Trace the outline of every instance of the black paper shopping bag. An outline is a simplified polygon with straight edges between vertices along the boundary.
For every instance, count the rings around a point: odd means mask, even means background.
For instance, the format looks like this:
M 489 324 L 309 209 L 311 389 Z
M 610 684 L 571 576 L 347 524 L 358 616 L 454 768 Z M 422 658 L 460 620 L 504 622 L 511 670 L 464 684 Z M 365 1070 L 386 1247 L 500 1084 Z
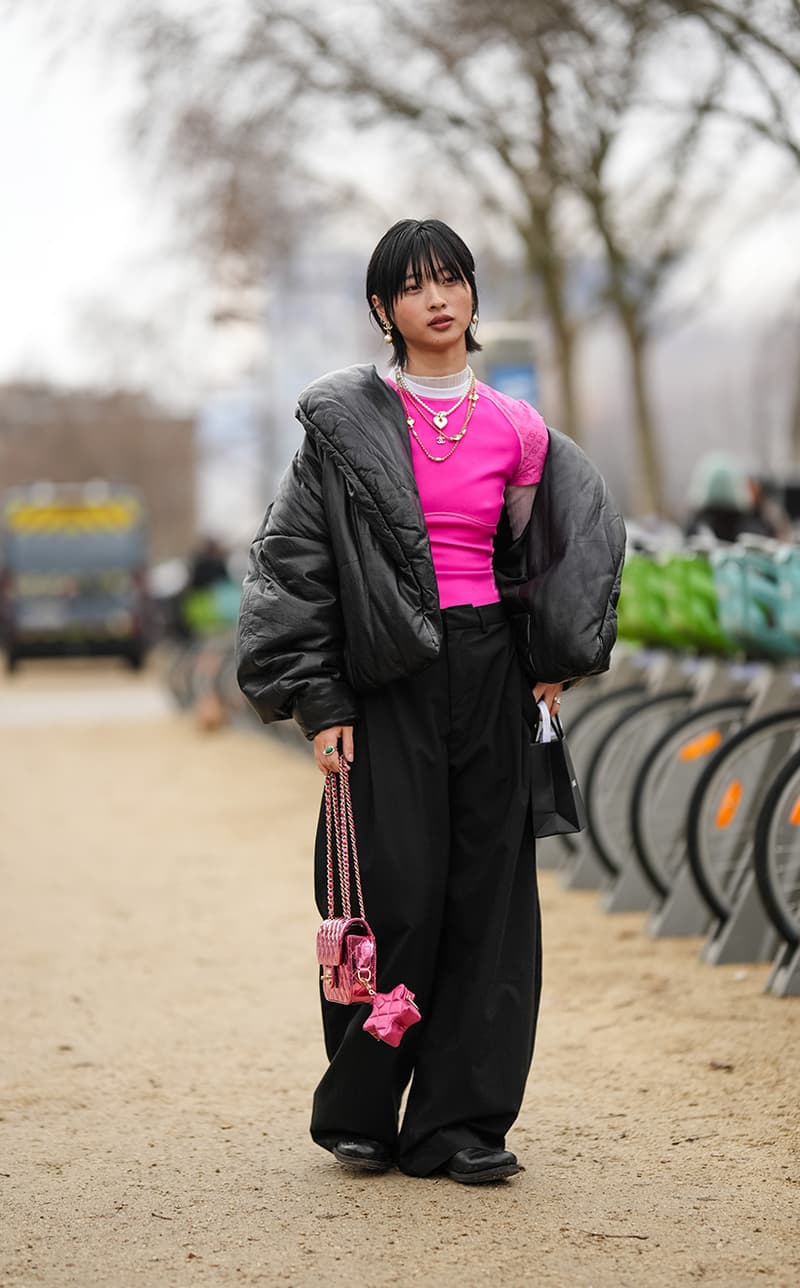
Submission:
M 552 728 L 552 735 L 549 741 L 533 741 L 530 746 L 531 786 L 531 803 L 534 835 L 538 838 L 579 832 L 586 826 L 586 817 L 584 804 L 560 721 L 556 719 Z

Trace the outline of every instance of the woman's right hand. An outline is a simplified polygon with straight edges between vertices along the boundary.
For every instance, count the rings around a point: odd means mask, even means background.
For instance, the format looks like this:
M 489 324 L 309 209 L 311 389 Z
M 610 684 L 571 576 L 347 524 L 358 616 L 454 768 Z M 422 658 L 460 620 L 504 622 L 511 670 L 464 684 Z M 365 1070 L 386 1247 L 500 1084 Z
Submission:
M 341 738 L 342 752 L 348 763 L 352 763 L 354 758 L 353 733 L 353 726 L 335 726 L 321 731 L 314 737 L 313 742 L 315 760 L 318 767 L 323 774 L 339 771 L 339 756 L 338 745 Z M 331 752 L 326 752 L 326 748 L 332 748 Z

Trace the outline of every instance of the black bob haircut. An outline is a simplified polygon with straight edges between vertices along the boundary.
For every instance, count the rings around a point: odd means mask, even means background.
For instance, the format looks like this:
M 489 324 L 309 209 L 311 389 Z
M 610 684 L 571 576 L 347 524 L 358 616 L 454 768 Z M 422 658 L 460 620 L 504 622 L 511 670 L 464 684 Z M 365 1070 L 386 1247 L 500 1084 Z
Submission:
M 373 319 L 381 326 L 380 316 L 372 303 L 372 295 L 378 296 L 391 323 L 393 304 L 403 293 L 405 283 L 410 274 L 417 281 L 444 272 L 469 286 L 472 296 L 473 315 L 478 315 L 478 302 L 473 255 L 462 239 L 445 223 L 437 219 L 417 220 L 406 219 L 397 222 L 385 233 L 375 248 L 369 262 L 366 279 L 366 296 Z M 398 329 L 394 326 L 392 334 L 394 364 L 404 367 L 407 358 L 406 344 Z M 466 347 L 468 352 L 480 351 L 481 347 L 469 328 L 466 332 Z

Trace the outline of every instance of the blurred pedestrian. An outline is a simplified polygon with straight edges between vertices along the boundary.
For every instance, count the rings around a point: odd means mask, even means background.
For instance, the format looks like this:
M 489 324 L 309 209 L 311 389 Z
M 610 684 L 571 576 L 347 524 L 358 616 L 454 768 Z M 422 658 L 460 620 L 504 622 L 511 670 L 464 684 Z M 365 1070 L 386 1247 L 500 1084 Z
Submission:
M 197 654 L 192 674 L 194 685 L 192 708 L 197 728 L 206 733 L 218 731 L 228 723 L 228 715 L 220 690 L 220 680 L 230 644 L 230 637 L 238 615 L 240 591 L 230 576 L 225 548 L 214 536 L 204 536 L 198 543 L 189 559 L 188 580 L 181 599 L 181 617 L 185 638 L 193 643 Z
M 201 539 L 190 557 L 189 566 L 189 589 L 194 590 L 202 590 L 216 583 L 230 580 L 227 564 L 226 553 L 221 543 L 215 537 L 207 536 Z
M 758 517 L 768 535 L 782 542 L 791 542 L 794 536 L 791 519 L 774 485 L 769 484 L 751 475 L 748 479 L 752 509 Z
M 529 748 L 537 698 L 557 712 L 563 681 L 608 667 L 625 533 L 599 474 L 568 438 L 548 431 L 538 411 L 475 380 L 466 356 L 480 348 L 476 335 L 478 303 L 473 256 L 458 234 L 438 220 L 402 220 L 383 235 L 368 264 L 366 292 L 372 318 L 383 330 L 395 364 L 389 379 L 367 364 L 325 375 L 301 394 L 297 414 L 306 434 L 253 543 L 238 628 L 239 683 L 264 722 L 293 716 L 313 743 L 316 763 L 326 776 L 348 762 L 367 914 L 378 943 L 378 986 L 401 979 L 414 991 L 423 1017 L 394 1049 L 361 1031 L 367 1008 L 322 1001 L 328 1068 L 315 1092 L 311 1126 L 312 1138 L 345 1165 L 379 1172 L 395 1164 L 410 1176 L 442 1172 L 464 1184 L 506 1178 L 520 1170 L 504 1139 L 518 1113 L 532 1056 L 540 990 L 540 927 L 530 806 Z M 316 896 L 326 917 L 324 811 L 316 843 Z M 399 1131 L 400 1097 L 412 1082 Z
M 747 533 L 774 537 L 778 534 L 759 507 L 753 480 L 749 477 L 743 465 L 734 457 L 724 452 L 713 452 L 705 455 L 697 462 L 690 479 L 688 493 L 691 510 L 685 529 L 686 536 L 712 536 L 718 541 L 732 543 Z

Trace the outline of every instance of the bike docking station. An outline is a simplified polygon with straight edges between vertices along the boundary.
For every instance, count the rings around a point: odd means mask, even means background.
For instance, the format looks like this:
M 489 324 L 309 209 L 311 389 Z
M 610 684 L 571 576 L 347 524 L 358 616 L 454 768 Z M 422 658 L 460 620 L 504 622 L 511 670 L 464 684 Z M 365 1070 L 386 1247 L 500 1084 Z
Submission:
M 713 965 L 759 963 L 770 961 L 775 955 L 779 938 L 777 932 L 768 920 L 756 888 L 754 873 L 746 870 L 741 873 L 741 883 L 731 915 L 715 924 L 704 944 L 701 953 L 702 960 Z
M 684 853 L 670 892 L 658 908 L 653 910 L 648 920 L 646 930 L 650 938 L 680 938 L 707 935 L 712 918 L 712 914 L 699 892 Z
M 784 944 L 776 953 L 772 969 L 766 987 L 766 991 L 780 997 L 800 997 L 800 945 L 794 945 Z
M 621 649 L 608 674 L 596 680 L 586 681 L 575 690 L 577 709 L 573 714 L 568 706 L 570 746 L 578 780 L 583 791 L 590 772 L 590 766 L 622 717 L 636 711 L 647 699 L 673 687 L 681 674 L 682 659 L 663 651 L 629 651 Z M 610 891 L 616 874 L 600 856 L 590 828 L 579 835 L 561 839 L 561 882 L 565 889 Z
M 749 827 L 742 839 L 738 854 L 734 857 L 735 873 L 733 878 L 730 914 L 713 925 L 701 951 L 701 959 L 713 965 L 740 963 L 762 963 L 782 955 L 779 951 L 780 937 L 765 909 L 757 887 L 752 858 L 754 827 Z M 797 711 L 797 734 L 800 735 L 800 693 L 797 673 L 791 668 L 778 668 L 762 683 L 754 699 L 748 717 L 751 722 L 759 717 L 795 707 Z M 774 739 L 758 775 L 754 797 L 762 801 L 769 784 L 785 759 L 787 737 Z
M 587 827 L 581 834 L 552 838 L 542 847 L 541 866 L 558 868 L 563 888 L 597 891 L 603 911 L 645 913 L 645 932 L 652 938 L 697 937 L 700 961 L 713 965 L 773 962 L 767 990 L 778 996 L 800 996 L 800 548 L 749 542 L 703 550 L 687 548 L 634 552 L 626 563 L 620 607 L 620 641 L 607 674 L 586 680 L 565 691 L 562 711 L 573 760 L 586 807 Z
M 662 669 L 648 688 L 648 696 L 639 708 L 622 718 L 620 731 L 631 750 L 634 767 L 643 760 L 680 713 L 689 714 L 715 700 L 719 701 L 740 693 L 744 684 L 752 680 L 751 672 L 735 675 L 712 659 L 685 657 L 672 660 L 672 665 Z M 615 855 L 621 869 L 602 899 L 603 909 L 608 912 L 648 912 L 653 923 L 659 917 L 663 905 L 661 897 L 639 862 L 629 824 L 621 830 Z M 683 890 L 679 905 L 679 917 L 671 917 L 672 929 L 666 933 L 681 935 L 704 934 L 709 922 L 709 914 L 692 883 Z M 679 809 L 681 801 L 675 801 L 675 810 Z
M 688 860 L 685 827 L 674 838 L 670 865 L 675 874 L 670 890 L 657 907 L 652 911 L 647 924 L 647 934 L 653 938 L 689 937 L 713 935 L 714 915 L 700 891 Z M 770 666 L 759 663 L 715 663 L 713 673 L 699 698 L 704 702 L 721 701 L 741 695 L 748 703 L 746 710 L 749 714 L 762 707 L 775 683 L 775 674 Z

